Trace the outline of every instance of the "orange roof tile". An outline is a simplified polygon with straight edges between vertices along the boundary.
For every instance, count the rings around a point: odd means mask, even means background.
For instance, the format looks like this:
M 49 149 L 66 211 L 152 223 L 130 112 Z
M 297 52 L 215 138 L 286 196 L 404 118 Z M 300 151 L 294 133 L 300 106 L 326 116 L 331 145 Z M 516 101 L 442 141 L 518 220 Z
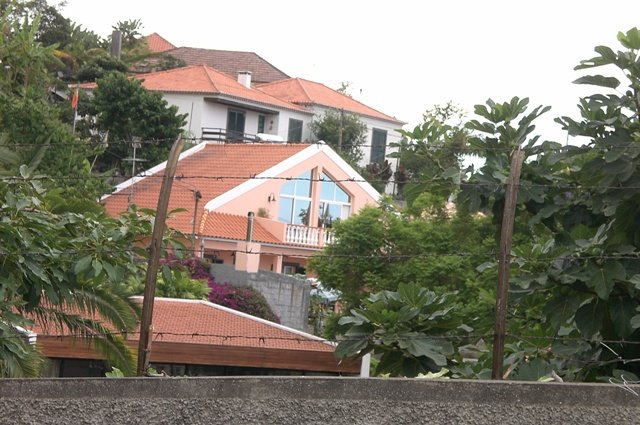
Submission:
M 201 221 L 199 235 L 207 237 L 216 237 L 225 239 L 242 240 L 246 239 L 248 217 L 243 216 L 214 212 L 205 211 Z M 252 240 L 256 242 L 278 244 L 283 242 L 268 231 L 258 222 L 254 222 Z
M 207 65 L 227 74 L 233 78 L 237 77 L 238 72 L 245 71 L 250 71 L 252 74 L 252 80 L 256 83 L 264 83 L 287 79 L 290 77 L 255 53 L 251 52 L 230 51 L 206 49 L 186 47 L 179 47 L 167 53 L 173 56 L 184 61 L 187 65 Z
M 152 322 L 153 326 L 153 341 L 245 347 L 333 352 L 335 348 L 325 340 L 297 330 L 202 300 L 187 300 L 155 297 Z M 53 321 L 44 326 L 37 317 L 33 317 L 35 324 L 30 330 L 44 336 L 62 336 L 69 335 L 69 329 L 58 327 Z M 138 340 L 140 328 L 127 334 L 128 340 Z M 143 297 L 132 297 L 137 303 L 142 304 Z M 99 320 L 94 314 L 92 320 Z
M 321 351 L 334 352 L 334 347 L 325 341 L 311 335 L 243 313 L 205 301 L 197 300 L 181 300 L 161 298 L 156 298 L 154 305 L 153 318 L 153 341 L 194 343 L 216 345 Z M 136 297 L 141 303 L 143 297 Z
M 136 75 L 131 77 L 142 81 L 142 85 L 148 90 L 169 93 L 195 93 L 209 95 L 221 95 L 287 109 L 311 114 L 312 112 L 302 106 L 291 103 L 273 96 L 263 91 L 246 87 L 233 78 L 215 69 L 205 65 L 195 65 L 162 71 Z M 81 88 L 91 90 L 96 87 L 97 83 L 85 83 L 78 86 Z
M 320 83 L 297 78 L 284 80 L 261 85 L 256 88 L 273 96 L 296 104 L 305 106 L 316 105 L 345 110 L 354 113 L 399 124 L 404 124 L 404 122 L 399 120 L 394 117 L 387 115 L 360 102 L 351 97 L 330 88 Z
M 199 191 L 202 197 L 199 201 L 196 213 L 196 231 L 201 228 L 200 224 L 206 203 L 246 181 L 253 176 L 265 171 L 309 146 L 305 144 L 231 144 L 203 143 L 184 153 L 178 163 L 169 203 L 169 211 L 183 207 L 186 211 L 176 213 L 168 219 L 167 224 L 187 234 L 192 234 L 195 202 L 194 192 Z M 158 197 L 164 173 L 164 166 L 156 170 L 152 169 L 144 173 L 145 177 L 139 177 L 124 184 L 115 192 L 104 197 L 102 201 L 109 215 L 116 216 L 128 209 L 129 199 L 139 207 L 156 209 Z M 238 223 L 236 218 L 222 217 L 215 215 L 206 225 L 207 236 L 228 238 L 238 233 L 224 227 L 226 222 L 234 229 Z M 265 230 L 266 234 L 259 233 L 266 241 L 273 241 Z M 240 240 L 244 240 L 246 233 L 246 223 Z
M 177 48 L 171 43 L 155 32 L 151 34 L 144 37 L 145 40 L 150 51 L 156 53 L 160 53 Z

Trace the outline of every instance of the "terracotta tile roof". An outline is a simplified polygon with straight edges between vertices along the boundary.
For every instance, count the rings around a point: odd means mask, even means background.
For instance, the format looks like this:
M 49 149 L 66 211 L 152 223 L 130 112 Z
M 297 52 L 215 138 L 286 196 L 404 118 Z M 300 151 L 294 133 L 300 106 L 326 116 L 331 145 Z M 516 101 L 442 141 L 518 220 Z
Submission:
M 199 235 L 207 237 L 213 237 L 236 240 L 245 240 L 247 231 L 247 216 L 242 216 L 223 213 L 205 211 L 201 221 Z M 282 241 L 268 231 L 258 222 L 254 222 L 253 233 L 252 240 L 256 242 L 280 244 Z
M 169 93 L 195 93 L 207 95 L 213 95 L 229 96 L 234 98 L 301 112 L 312 113 L 308 109 L 273 96 L 263 91 L 246 87 L 233 78 L 217 70 L 205 65 L 195 65 L 162 71 L 136 75 L 131 77 L 142 81 L 142 85 L 148 90 Z M 85 83 L 79 85 L 80 88 L 90 90 L 95 89 L 97 83 Z
M 173 56 L 184 61 L 187 65 L 207 65 L 227 74 L 235 79 L 239 71 L 250 71 L 252 74 L 252 80 L 256 83 L 266 83 L 286 79 L 290 77 L 255 53 L 251 52 L 228 51 L 185 47 L 179 47 L 167 53 Z
M 252 176 L 263 172 L 309 146 L 305 144 L 229 144 L 203 143 L 183 153 L 178 163 L 169 204 L 169 211 L 183 207 L 186 211 L 177 213 L 167 220 L 168 225 L 187 234 L 192 234 L 195 200 L 193 191 L 199 190 L 202 197 L 198 202 L 196 230 L 200 228 L 200 223 L 206 203 L 246 181 Z M 113 194 L 104 197 L 102 202 L 110 215 L 115 216 L 127 210 L 129 197 L 133 193 L 132 202 L 140 207 L 156 209 L 158 197 L 164 173 L 164 166 L 157 166 L 142 175 L 148 176 L 123 183 Z M 218 225 L 224 225 L 225 221 L 216 215 L 206 227 L 208 236 L 229 237 L 235 233 Z M 229 225 L 236 226 L 237 220 L 228 219 Z M 245 240 L 246 228 L 240 239 Z M 266 241 L 270 240 L 267 235 L 263 235 Z
M 259 348 L 286 349 L 313 351 L 334 352 L 334 347 L 321 338 L 203 300 L 187 300 L 156 297 L 154 302 L 153 317 L 153 341 L 216 345 Z M 45 326 L 39 322 L 37 317 L 33 317 L 34 324 L 30 330 L 42 336 L 62 336 L 69 335 L 69 328 L 60 328 L 52 322 Z M 137 341 L 139 336 L 139 328 L 127 335 L 127 339 Z M 131 297 L 141 305 L 143 297 Z M 92 320 L 101 320 L 94 315 Z
M 387 115 L 360 102 L 351 97 L 330 88 L 320 83 L 298 78 L 293 78 L 287 80 L 279 81 L 261 85 L 256 88 L 271 95 L 295 104 L 307 106 L 317 105 L 339 109 L 343 109 L 350 112 L 399 124 L 406 124 L 392 116 Z
M 303 350 L 332 352 L 335 348 L 323 340 L 314 336 L 243 313 L 205 301 L 197 300 L 182 300 L 162 298 L 156 298 L 154 305 L 153 318 L 153 341 L 193 343 L 203 344 L 247 347 Z M 141 303 L 143 297 L 136 297 Z
M 171 43 L 155 32 L 151 34 L 144 37 L 145 40 L 150 51 L 156 53 L 160 53 L 177 48 Z

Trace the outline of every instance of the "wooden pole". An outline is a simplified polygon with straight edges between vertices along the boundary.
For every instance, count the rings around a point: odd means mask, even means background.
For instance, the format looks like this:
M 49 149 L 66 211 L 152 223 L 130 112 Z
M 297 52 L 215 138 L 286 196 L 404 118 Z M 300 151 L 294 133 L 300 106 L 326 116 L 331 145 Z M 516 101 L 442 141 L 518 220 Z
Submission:
M 342 150 L 343 138 L 343 131 L 344 113 L 344 109 L 341 109 L 340 112 L 339 132 L 338 137 L 338 146 L 337 151 L 339 154 Z
M 176 171 L 178 159 L 183 145 L 183 140 L 180 136 L 173 144 L 166 166 L 157 206 L 153 232 L 151 243 L 149 250 L 149 258 L 146 275 L 143 304 L 141 318 L 138 352 L 137 375 L 142 376 L 146 373 L 149 364 L 151 351 L 152 321 L 157 274 L 161 252 L 163 235 L 167 214 L 168 205 L 174 176 Z
M 524 151 L 519 149 L 514 152 L 511 162 L 511 167 L 505 194 L 505 203 L 502 220 L 498 277 L 495 314 L 495 325 L 493 346 L 492 369 L 492 379 L 499 380 L 503 379 L 503 363 L 506 326 L 506 314 L 508 297 L 509 279 L 510 253 L 512 245 L 513 229 L 517 203 L 517 195 L 522 165 L 524 158 Z

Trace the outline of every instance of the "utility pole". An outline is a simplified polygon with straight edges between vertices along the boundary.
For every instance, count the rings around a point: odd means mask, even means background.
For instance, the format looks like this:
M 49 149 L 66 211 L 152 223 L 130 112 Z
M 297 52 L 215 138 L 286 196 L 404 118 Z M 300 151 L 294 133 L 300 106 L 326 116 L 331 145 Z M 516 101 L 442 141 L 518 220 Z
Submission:
M 194 197 L 195 202 L 193 215 L 192 234 L 192 251 L 191 255 L 195 255 L 196 228 L 197 214 L 199 201 L 202 197 L 202 196 L 199 190 L 192 190 Z
M 132 162 L 132 183 L 130 187 L 130 191 L 128 199 L 128 204 L 131 205 L 133 201 L 135 188 L 136 164 L 138 162 L 145 162 L 146 160 L 137 158 L 137 149 L 141 147 L 141 137 L 133 137 L 131 142 L 133 149 L 133 154 L 132 158 L 125 158 L 124 161 L 128 161 Z
M 492 369 L 492 380 L 503 380 L 504 349 L 506 328 L 506 314 L 508 297 L 509 279 L 510 255 L 512 244 L 513 230 L 517 201 L 517 197 L 522 165 L 524 158 L 524 152 L 519 148 L 513 153 L 505 196 L 505 205 L 503 213 L 501 232 L 499 265 L 495 314 L 495 324 L 493 346 Z
M 343 133 L 344 113 L 344 109 L 340 109 L 339 134 L 338 132 L 338 146 L 337 150 L 339 154 L 340 153 L 342 148 L 343 140 Z
M 167 214 L 168 205 L 179 156 L 184 142 L 180 135 L 173 145 L 166 165 L 158 201 L 149 254 L 149 259 L 147 269 L 141 318 L 138 351 L 137 376 L 142 376 L 146 373 L 150 361 L 152 329 L 152 321 L 157 274 L 161 252 L 162 241 Z

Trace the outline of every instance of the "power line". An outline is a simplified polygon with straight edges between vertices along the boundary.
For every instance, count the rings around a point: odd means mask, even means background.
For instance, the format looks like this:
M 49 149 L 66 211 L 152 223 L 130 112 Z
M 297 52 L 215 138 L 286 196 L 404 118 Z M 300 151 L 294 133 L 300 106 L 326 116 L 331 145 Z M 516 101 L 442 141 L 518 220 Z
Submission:
M 348 254 L 328 253 L 321 251 L 319 247 L 319 252 L 310 254 L 299 254 L 291 255 L 292 257 L 308 259 L 348 259 L 381 260 L 391 262 L 400 262 L 413 259 L 444 258 L 450 257 L 465 258 L 497 258 L 497 253 L 492 251 L 486 252 L 459 252 L 437 253 L 395 254 Z M 640 254 L 632 255 L 597 255 L 575 256 L 550 256 L 530 257 L 510 254 L 512 261 L 519 259 L 534 262 L 546 263 L 559 260 L 570 261 L 613 260 L 631 260 L 636 261 L 640 260 Z M 66 256 L 84 254 L 109 255 L 124 253 L 137 253 L 145 247 L 139 248 L 120 248 L 116 250 L 91 248 L 79 249 L 55 250 L 55 255 Z M 0 256 L 50 256 L 53 252 L 28 250 L 22 251 L 3 252 L 0 249 Z M 224 249 L 214 249 L 219 253 L 232 253 L 259 254 L 250 250 Z M 201 253 L 200 249 L 185 248 L 176 249 L 176 251 L 194 254 Z M 309 246 L 298 245 L 302 248 L 309 248 Z M 233 238 L 228 242 L 236 242 Z M 299 246 L 297 245 L 285 244 L 289 246 Z M 200 238 L 207 239 L 206 235 Z
M 217 181 L 234 180 L 240 180 L 244 181 L 253 180 L 309 181 L 314 182 L 328 182 L 329 180 L 318 178 L 294 177 L 268 176 L 258 176 L 254 174 L 247 175 L 193 175 L 189 176 L 181 175 L 174 178 L 176 180 L 213 180 Z M 575 185 L 560 183 L 530 183 L 525 180 L 516 186 L 523 190 L 537 188 L 549 188 L 567 191 L 574 190 L 578 191 L 593 190 L 640 190 L 640 185 L 627 185 L 605 186 Z M 122 176 L 115 175 L 105 176 L 86 175 L 64 176 L 54 176 L 42 175 L 25 178 L 21 176 L 0 176 L 0 182 L 19 182 L 33 180 L 67 181 L 82 180 L 103 180 L 111 178 L 121 178 Z M 425 184 L 434 182 L 434 179 L 411 179 L 407 180 L 387 179 L 369 179 L 348 178 L 344 179 L 332 179 L 331 181 L 337 183 L 351 182 L 362 183 L 376 182 Z M 506 187 L 508 183 L 492 182 L 463 182 L 459 184 L 450 183 L 452 187 L 478 187 L 499 188 Z M 140 173 L 135 176 L 136 179 L 163 179 L 163 174 L 150 174 Z M 118 195 L 118 191 L 107 195 Z

